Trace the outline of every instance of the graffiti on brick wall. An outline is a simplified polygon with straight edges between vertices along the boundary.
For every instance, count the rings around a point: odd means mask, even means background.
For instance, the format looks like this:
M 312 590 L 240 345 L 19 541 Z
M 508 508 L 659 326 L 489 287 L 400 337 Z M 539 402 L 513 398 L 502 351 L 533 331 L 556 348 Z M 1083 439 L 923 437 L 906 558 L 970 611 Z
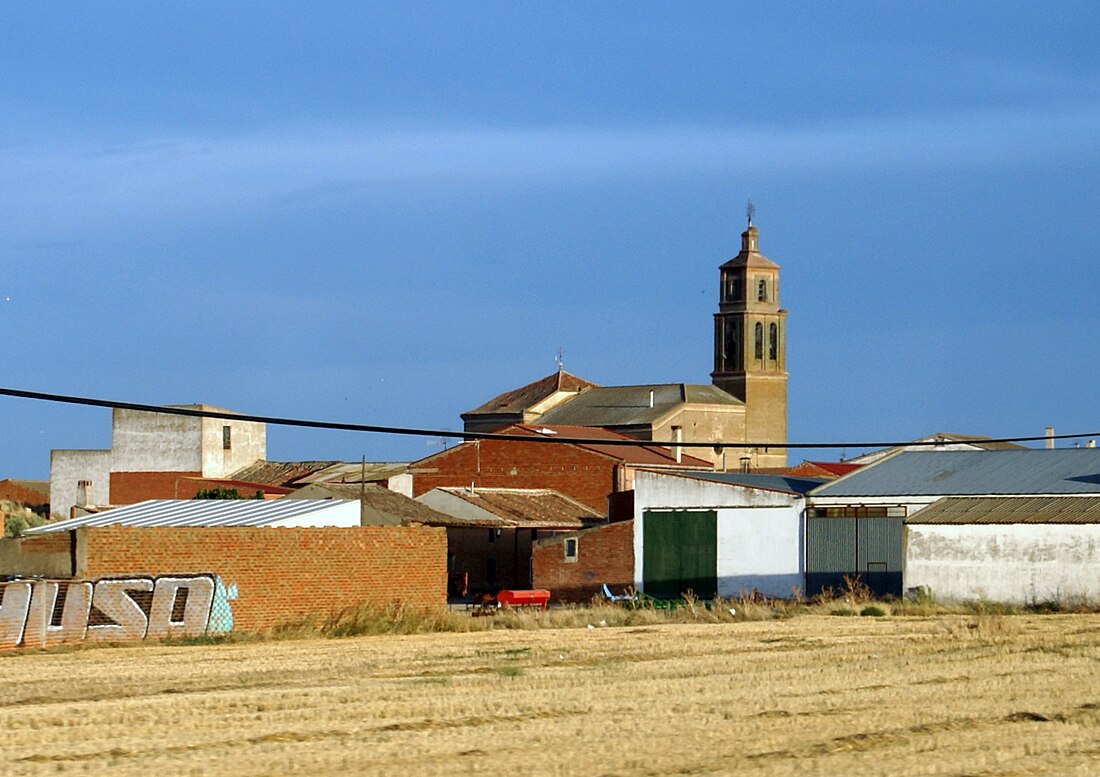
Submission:
M 0 584 L 0 648 L 41 647 L 84 641 L 116 642 L 229 633 L 233 630 L 232 600 L 237 598 L 237 584 L 225 585 L 220 577 L 212 575 L 188 575 L 184 576 L 138 577 L 89 581 L 57 580 L 21 580 Z

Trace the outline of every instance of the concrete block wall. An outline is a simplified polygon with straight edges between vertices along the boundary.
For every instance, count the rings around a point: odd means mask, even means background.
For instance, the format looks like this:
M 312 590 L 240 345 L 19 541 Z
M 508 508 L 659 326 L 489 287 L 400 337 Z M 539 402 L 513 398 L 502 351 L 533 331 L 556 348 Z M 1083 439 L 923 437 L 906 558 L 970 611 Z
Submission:
M 234 630 L 261 634 L 275 627 L 331 615 L 362 604 L 387 605 L 397 603 L 420 611 L 440 611 L 446 606 L 446 532 L 443 528 L 370 526 L 342 528 L 240 528 L 218 527 L 184 528 L 131 528 L 111 527 L 88 530 L 81 554 L 81 577 L 87 579 L 128 576 L 214 575 L 238 593 L 232 605 Z
M 624 521 L 581 531 L 558 535 L 549 539 L 537 541 L 532 550 L 533 587 L 551 590 L 551 602 L 585 603 L 601 592 L 602 585 L 607 584 L 616 595 L 634 586 L 634 521 Z M 565 542 L 566 538 L 575 538 L 577 542 L 577 561 L 565 560 Z

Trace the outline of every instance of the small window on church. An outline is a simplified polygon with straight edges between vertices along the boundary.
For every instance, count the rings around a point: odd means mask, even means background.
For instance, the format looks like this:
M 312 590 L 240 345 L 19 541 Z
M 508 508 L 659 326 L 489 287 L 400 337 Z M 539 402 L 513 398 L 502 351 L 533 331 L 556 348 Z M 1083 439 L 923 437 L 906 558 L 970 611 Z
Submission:
M 729 299 L 732 301 L 737 302 L 742 300 L 742 281 L 740 277 L 736 275 L 732 275 L 730 278 L 729 287 Z
M 231 450 L 232 443 L 231 438 L 231 426 L 226 425 L 222 427 L 222 434 L 223 450 Z
M 776 323 L 771 323 L 769 326 L 769 359 L 775 362 L 778 358 L 778 328 Z
M 764 347 L 764 335 L 763 324 L 758 322 L 755 326 L 755 358 L 759 361 L 763 361 Z
M 767 301 L 768 297 L 767 292 L 767 280 L 762 279 L 757 282 L 757 301 Z

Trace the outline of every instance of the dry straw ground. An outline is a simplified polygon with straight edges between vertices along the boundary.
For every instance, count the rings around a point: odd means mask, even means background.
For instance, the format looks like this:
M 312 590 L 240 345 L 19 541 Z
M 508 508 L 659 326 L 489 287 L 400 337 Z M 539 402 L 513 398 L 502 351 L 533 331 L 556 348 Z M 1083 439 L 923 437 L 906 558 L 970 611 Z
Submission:
M 812 615 L 775 621 L 447 633 L 233 643 L 202 646 L 146 646 L 0 656 L 0 772 L 6 774 L 109 773 L 113 775 L 238 774 L 837 774 L 1100 774 L 1100 615 L 1060 615 L 892 617 L 883 618 Z

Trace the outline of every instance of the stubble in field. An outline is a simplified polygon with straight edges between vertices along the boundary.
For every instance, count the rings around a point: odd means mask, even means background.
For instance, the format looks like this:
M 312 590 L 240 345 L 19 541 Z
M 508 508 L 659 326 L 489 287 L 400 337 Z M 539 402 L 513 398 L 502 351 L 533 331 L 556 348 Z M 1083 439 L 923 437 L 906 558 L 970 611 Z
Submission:
M 1095 774 L 1100 768 L 1100 616 L 1055 616 L 899 618 L 806 617 L 774 622 L 464 633 L 230 644 L 201 647 L 152 646 L 0 657 L 0 747 L 4 774 L 430 774 L 481 773 L 623 775 L 673 774 Z

